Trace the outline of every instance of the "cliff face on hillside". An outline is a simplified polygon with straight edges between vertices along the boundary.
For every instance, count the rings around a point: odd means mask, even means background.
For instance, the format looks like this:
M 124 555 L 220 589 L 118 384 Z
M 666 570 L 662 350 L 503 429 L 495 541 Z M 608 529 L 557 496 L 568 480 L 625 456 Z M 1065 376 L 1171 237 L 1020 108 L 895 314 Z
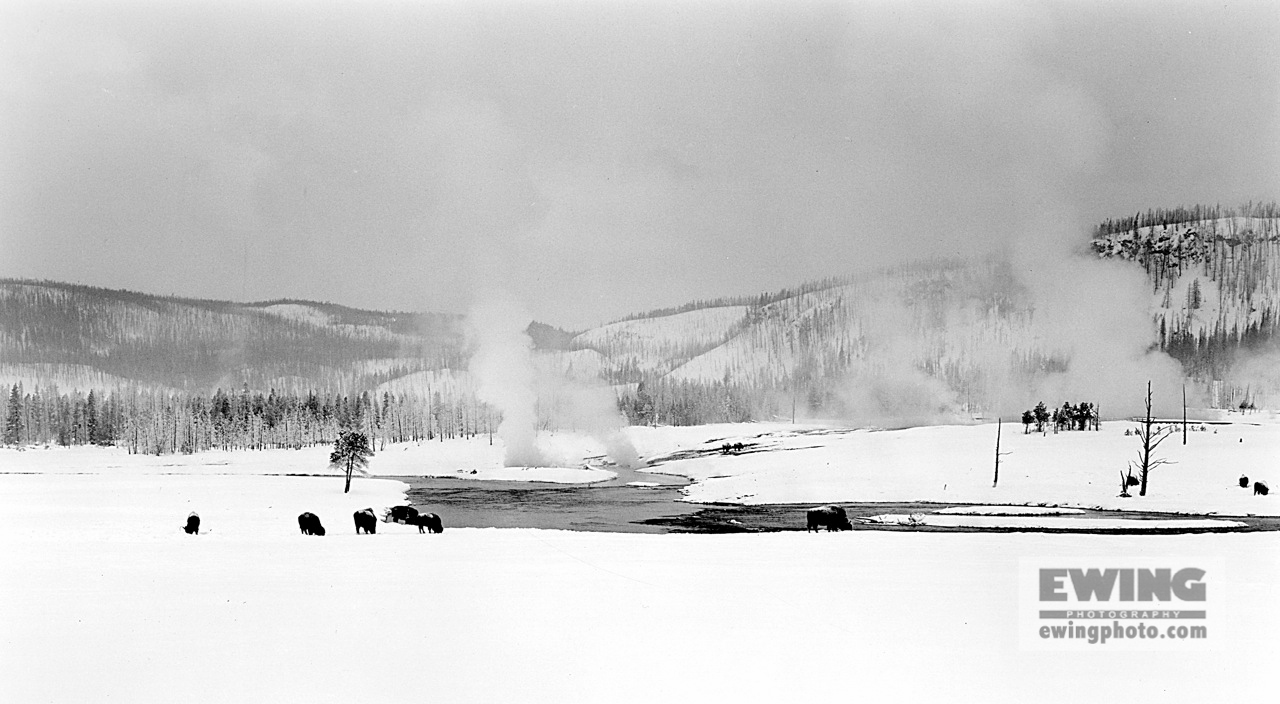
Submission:
M 1230 398 L 1218 399 L 1224 404 L 1245 391 L 1231 390 L 1243 382 L 1247 388 L 1261 358 L 1275 354 L 1280 313 L 1280 217 L 1229 216 L 1144 225 L 1098 234 L 1092 245 L 1100 257 L 1134 262 L 1146 271 L 1152 286 L 1154 323 L 1160 348 L 1181 362 L 1189 376 L 1200 381 L 1225 381 Z M 1257 385 L 1266 386 L 1267 379 L 1260 378 Z

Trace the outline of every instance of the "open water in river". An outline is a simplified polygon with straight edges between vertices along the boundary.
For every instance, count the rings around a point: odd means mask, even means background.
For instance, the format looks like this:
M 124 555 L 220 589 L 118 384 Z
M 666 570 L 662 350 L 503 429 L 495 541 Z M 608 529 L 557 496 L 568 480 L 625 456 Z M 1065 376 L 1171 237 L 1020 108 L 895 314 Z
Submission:
M 613 469 L 620 475 L 614 480 L 592 484 L 566 484 L 417 477 L 390 477 L 409 484 L 408 501 L 420 511 L 440 514 L 446 527 L 532 528 L 641 533 L 694 532 L 711 533 L 805 530 L 805 510 L 813 504 L 776 504 L 751 506 L 695 504 L 681 501 L 681 489 L 689 483 L 685 478 Z M 903 526 L 861 523 L 857 519 L 883 514 L 929 513 L 955 505 L 917 502 L 877 503 L 841 502 L 857 530 L 941 531 L 950 532 L 1016 532 L 1009 528 Z M 1280 530 L 1280 518 L 1211 516 L 1245 522 L 1246 528 L 1160 529 L 1098 529 L 1097 533 L 1178 533 L 1224 531 Z M 1163 519 L 1192 518 L 1184 515 L 1089 510 L 1068 516 L 1089 519 L 1110 518 Z M 657 483 L 657 486 L 637 486 L 633 482 Z

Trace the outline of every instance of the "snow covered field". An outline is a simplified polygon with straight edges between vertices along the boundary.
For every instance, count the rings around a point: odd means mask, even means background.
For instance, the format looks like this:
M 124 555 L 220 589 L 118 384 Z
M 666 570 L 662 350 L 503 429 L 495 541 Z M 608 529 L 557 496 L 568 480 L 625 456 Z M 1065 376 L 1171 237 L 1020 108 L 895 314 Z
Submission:
M 342 473 L 329 467 L 330 446 L 307 447 L 298 450 L 278 449 L 255 451 L 213 451 L 191 455 L 130 455 L 124 449 L 77 446 L 69 448 L 29 448 L 23 451 L 0 447 L 0 473 L 33 472 L 44 474 L 110 474 L 133 473 L 151 475 L 317 475 L 337 477 Z M 478 479 L 578 483 L 603 481 L 615 477 L 615 472 L 588 465 L 588 458 L 605 454 L 604 446 L 585 436 L 548 433 L 540 438 L 540 446 L 559 466 L 525 468 L 503 466 L 503 448 L 498 437 L 491 446 L 485 437 L 478 436 L 468 440 L 394 444 L 375 454 L 367 471 L 356 473 L 361 476 L 433 476 Z
M 1166 512 L 1280 515 L 1280 500 L 1275 496 L 1257 496 L 1237 485 L 1241 474 L 1280 488 L 1280 425 L 1272 415 L 1234 415 L 1234 422 L 1188 433 L 1188 445 L 1182 445 L 1180 432 L 1163 442 L 1154 455 L 1172 462 L 1151 471 L 1147 497 L 1119 498 L 1119 475 L 1137 455 L 1140 440 L 1123 432 L 1136 424 L 1120 421 L 1103 422 L 1100 432 L 1024 433 L 1021 425 L 1005 424 L 1003 434 L 999 484 L 992 488 L 996 428 L 992 425 L 934 426 L 892 431 L 811 429 L 801 433 L 788 426 L 723 426 L 723 438 L 700 446 L 710 454 L 663 463 L 654 470 L 688 476 L 696 482 L 687 490 L 691 501 L 753 504 L 782 503 L 926 501 L 960 503 L 1049 505 Z M 723 443 L 739 442 L 746 446 L 739 455 L 710 452 Z
M 664 535 L 449 528 L 441 535 L 421 535 L 412 527 L 379 523 L 377 536 L 354 535 L 352 511 L 400 503 L 404 484 L 361 476 L 345 496 L 337 476 L 288 476 L 325 473 L 324 452 L 291 451 L 153 458 L 96 449 L 0 451 L 0 614 L 0 702 L 131 702 L 368 701 L 390 696 L 426 701 L 496 702 L 897 700 L 1014 701 L 1221 700 L 1223 696 L 1270 698 L 1280 614 L 1271 606 L 1280 575 L 1280 534 L 1126 535 L 883 533 Z M 631 429 L 642 457 L 712 449 L 732 437 L 777 444 L 779 451 L 697 457 L 664 463 L 662 471 L 685 471 L 704 482 L 690 487 L 695 498 L 754 493 L 753 500 L 871 500 L 946 492 L 950 501 L 1106 504 L 1117 494 L 1112 477 L 1134 449 L 1118 423 L 1099 432 L 1040 437 L 1010 432 L 1000 489 L 990 490 L 991 426 L 796 435 L 783 425 Z M 1213 597 L 1212 649 L 1120 653 L 1102 645 L 1076 652 L 1038 652 L 1020 647 L 1019 586 L 1022 559 L 1130 559 L 1135 557 L 1220 558 L 1226 570 Z M 1164 445 L 1179 464 L 1159 468 L 1142 508 L 1267 512 L 1277 497 L 1256 497 L 1231 485 L 1242 471 L 1261 477 L 1277 465 L 1276 426 L 1230 426 Z M 390 476 L 429 466 L 427 444 L 378 453 L 370 473 Z M 329 532 L 324 538 L 300 536 L 295 517 L 304 510 L 319 514 Z M 187 536 L 178 529 L 191 509 L 204 518 L 201 536 Z M 1025 513 L 1026 520 L 1079 520 Z

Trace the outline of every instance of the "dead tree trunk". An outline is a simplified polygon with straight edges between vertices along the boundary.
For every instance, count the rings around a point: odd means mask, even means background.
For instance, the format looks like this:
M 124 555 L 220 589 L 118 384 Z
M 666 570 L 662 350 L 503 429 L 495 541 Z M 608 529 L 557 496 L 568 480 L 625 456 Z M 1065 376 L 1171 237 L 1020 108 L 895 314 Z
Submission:
M 1182 443 L 1185 447 L 1187 443 L 1187 414 L 1185 381 L 1182 388 L 1182 408 L 1183 412 L 1182 433 Z
M 1011 454 L 1012 453 L 1000 453 L 1000 444 L 1002 425 L 1002 419 L 998 417 L 997 434 L 995 453 L 993 484 L 993 489 L 998 485 L 1000 456 Z
M 1138 467 L 1140 474 L 1140 496 L 1145 496 L 1147 491 L 1149 472 L 1157 466 L 1168 464 L 1168 460 L 1154 458 L 1154 453 L 1159 444 L 1169 437 L 1173 431 L 1173 427 L 1160 428 L 1156 427 L 1152 418 L 1152 402 L 1151 381 L 1147 386 L 1147 393 L 1145 399 L 1145 417 L 1138 431 L 1138 435 L 1142 443 L 1139 453 Z

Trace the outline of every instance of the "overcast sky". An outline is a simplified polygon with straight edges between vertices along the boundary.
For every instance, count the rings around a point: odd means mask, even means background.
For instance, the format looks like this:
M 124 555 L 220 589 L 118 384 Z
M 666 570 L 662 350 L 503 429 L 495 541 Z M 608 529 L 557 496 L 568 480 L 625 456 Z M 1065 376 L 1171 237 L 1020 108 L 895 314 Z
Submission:
M 0 0 L 0 276 L 50 279 L 157 293 L 239 300 L 307 298 L 377 309 L 465 311 L 476 297 L 502 287 L 540 320 L 571 328 L 693 299 L 761 292 L 896 261 L 1076 241 L 1099 219 L 1183 204 L 1269 200 L 1280 197 L 1280 2 L 699 2 L 93 2 L 23 4 Z

